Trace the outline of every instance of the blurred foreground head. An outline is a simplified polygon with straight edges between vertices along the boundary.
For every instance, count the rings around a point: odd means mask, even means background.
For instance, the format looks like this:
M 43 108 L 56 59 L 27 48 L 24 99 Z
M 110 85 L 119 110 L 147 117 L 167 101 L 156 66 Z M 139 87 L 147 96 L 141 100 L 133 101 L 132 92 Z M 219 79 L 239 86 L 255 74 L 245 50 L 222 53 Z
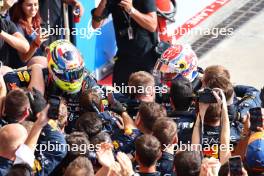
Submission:
M 0 2 L 0 14 L 5 14 L 7 10 L 11 8 L 18 0 L 3 0 L 1 1 Z

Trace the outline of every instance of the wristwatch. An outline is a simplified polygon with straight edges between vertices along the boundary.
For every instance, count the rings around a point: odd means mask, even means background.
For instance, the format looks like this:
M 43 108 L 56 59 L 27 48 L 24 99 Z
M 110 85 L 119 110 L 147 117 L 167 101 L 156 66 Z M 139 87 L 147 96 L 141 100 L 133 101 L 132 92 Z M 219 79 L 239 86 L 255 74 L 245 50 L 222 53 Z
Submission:
M 132 7 L 126 12 L 130 15 L 131 15 L 135 13 L 135 9 L 136 8 Z
M 98 16 L 94 15 L 94 13 L 96 9 L 97 8 L 95 8 L 91 10 L 92 18 L 95 22 L 100 22 L 104 19 L 103 18 L 102 16 Z

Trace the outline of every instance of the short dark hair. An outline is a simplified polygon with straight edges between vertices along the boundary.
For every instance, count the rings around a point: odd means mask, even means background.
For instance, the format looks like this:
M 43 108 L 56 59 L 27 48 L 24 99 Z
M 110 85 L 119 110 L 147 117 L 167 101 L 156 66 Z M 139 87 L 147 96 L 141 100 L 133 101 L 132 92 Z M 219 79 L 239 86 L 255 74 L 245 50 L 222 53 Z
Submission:
M 157 103 L 153 102 L 142 102 L 139 107 L 139 111 L 138 112 L 140 116 L 140 120 L 142 121 L 144 128 L 150 131 L 152 131 L 153 126 L 157 119 L 161 117 L 166 117 L 167 115 L 166 111 L 163 106 Z
M 229 174 L 229 161 L 226 162 L 222 165 L 221 165 L 218 175 L 221 176 L 228 176 Z
M 197 151 L 181 151 L 177 153 L 176 154 L 174 160 L 174 166 L 176 170 L 176 175 L 179 176 L 199 176 L 201 164 L 201 156 L 199 152 Z
M 157 138 L 151 135 L 143 135 L 139 137 L 138 137 L 135 142 L 136 153 L 137 159 L 138 159 L 140 164 L 146 167 L 154 166 L 161 155 L 161 148 L 160 143 Z
M 181 77 L 181 78 L 173 80 L 172 81 L 170 92 L 170 96 L 173 104 L 174 106 L 177 111 L 186 111 L 191 106 L 193 93 L 193 88 L 191 82 L 186 78 L 185 77 Z
M 95 147 L 96 144 L 100 144 L 105 142 L 108 143 L 112 143 L 111 136 L 107 133 L 103 131 L 101 131 L 101 132 L 97 134 L 90 139 L 91 145 L 92 143 Z
M 93 112 L 86 112 L 79 117 L 76 122 L 76 126 L 77 130 L 85 132 L 89 137 L 90 138 L 94 136 L 100 132 L 102 130 L 103 126 L 102 120 L 99 118 L 97 113 Z
M 64 176 L 78 176 L 78 174 L 84 175 L 85 174 L 87 176 L 94 176 L 94 172 L 93 167 L 91 162 L 88 158 L 84 157 L 78 157 L 73 161 L 72 161 L 66 169 Z
M 18 176 L 16 175 L 23 176 L 33 176 L 33 172 L 31 168 L 28 164 L 24 163 L 20 163 L 22 164 L 16 164 L 11 167 L 7 175 L 5 176 Z
M 66 156 L 60 163 L 52 173 L 52 175 L 63 175 L 64 172 L 67 166 L 74 160 L 78 157 L 81 156 L 88 156 L 90 151 L 89 152 L 89 148 L 88 148 L 90 143 L 86 134 L 87 133 L 75 131 L 70 134 L 66 136 L 67 146 L 68 147 L 67 150 L 68 151 Z M 85 148 L 85 151 L 83 151 L 82 144 Z
M 220 104 L 216 103 L 212 103 L 210 104 L 209 104 L 208 108 L 205 113 L 204 118 L 204 122 L 209 125 L 212 123 L 215 123 L 220 120 L 221 116 L 221 111 L 222 109 Z
M 82 145 L 86 145 L 84 146 L 89 147 L 90 142 L 89 142 L 87 134 L 83 132 L 79 132 L 75 131 L 77 132 L 72 132 L 71 134 L 66 137 L 67 144 L 69 144 L 70 150 L 68 150 L 68 155 L 77 156 L 81 155 L 85 155 L 86 154 L 81 154 L 82 151 L 77 150 L 76 152 L 76 150 L 72 150 L 74 144 L 75 145 L 79 146 Z M 84 152 L 87 154 L 89 152 L 88 149 Z M 80 149 L 80 147 L 77 148 Z
M 14 121 L 18 122 L 22 116 L 25 111 L 25 107 L 28 103 L 29 105 L 29 100 L 27 95 L 25 91 L 21 89 L 13 89 L 15 90 L 11 90 L 7 95 L 5 99 L 5 111 L 4 109 L 5 116 L 7 121 Z
M 171 119 L 166 117 L 167 118 L 162 118 L 157 120 L 154 125 L 153 128 L 153 134 L 160 142 L 162 146 L 160 147 L 163 148 L 165 147 L 162 145 L 168 145 L 173 143 L 173 140 L 176 136 L 177 138 L 177 126 L 175 122 Z
M 88 89 L 88 91 L 84 92 L 80 98 L 80 105 L 82 112 L 95 112 L 97 111 L 93 108 L 95 107 L 100 111 L 101 98 L 97 90 L 93 89 Z

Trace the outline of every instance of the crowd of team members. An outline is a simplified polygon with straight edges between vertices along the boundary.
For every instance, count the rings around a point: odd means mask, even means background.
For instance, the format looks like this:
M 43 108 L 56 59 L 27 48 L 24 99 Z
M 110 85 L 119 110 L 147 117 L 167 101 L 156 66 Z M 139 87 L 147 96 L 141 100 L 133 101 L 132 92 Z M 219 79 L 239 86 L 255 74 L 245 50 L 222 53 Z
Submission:
M 172 46 L 169 50 L 176 52 L 173 59 L 164 62 L 166 55 L 162 55 L 155 68 L 155 77 L 149 73 L 142 71 L 136 72 L 131 75 L 128 82 L 128 86 L 136 88 L 125 94 L 113 90 L 111 94 L 108 88 L 97 84 L 95 79 L 85 70 L 83 61 L 77 49 L 67 41 L 61 40 L 53 43 L 48 54 L 48 68 L 44 69 L 37 64 L 26 70 L 18 70 L 12 71 L 4 65 L 1 69 L 1 107 L 0 152 L 0 175 L 28 175 L 32 172 L 36 175 L 63 175 L 67 176 L 82 175 L 106 175 L 110 174 L 130 176 L 134 174 L 145 175 L 175 175 L 179 176 L 216 174 L 223 175 L 228 175 L 229 171 L 228 163 L 230 155 L 240 155 L 244 162 L 243 175 L 260 175 L 264 172 L 263 157 L 263 124 L 254 131 L 250 130 L 250 116 L 248 112 L 250 108 L 260 107 L 263 96 L 259 90 L 249 86 L 235 86 L 231 84 L 229 71 L 221 65 L 208 66 L 203 72 L 197 66 L 197 58 L 194 52 L 188 47 L 189 53 L 177 47 L 185 48 L 185 45 Z M 54 118 L 49 118 L 49 109 L 54 108 L 50 101 L 54 96 L 58 96 L 60 100 L 58 115 Z M 209 88 L 215 102 L 202 99 L 201 95 L 205 88 Z M 180 68 L 174 72 L 162 69 L 166 63 L 168 67 L 175 65 L 175 69 Z M 168 87 L 162 92 L 155 92 L 157 86 Z M 67 72 L 60 72 L 63 68 Z M 180 66 L 184 62 L 184 68 Z M 146 91 L 142 92 L 142 86 Z M 50 102 L 48 106 L 46 99 Z

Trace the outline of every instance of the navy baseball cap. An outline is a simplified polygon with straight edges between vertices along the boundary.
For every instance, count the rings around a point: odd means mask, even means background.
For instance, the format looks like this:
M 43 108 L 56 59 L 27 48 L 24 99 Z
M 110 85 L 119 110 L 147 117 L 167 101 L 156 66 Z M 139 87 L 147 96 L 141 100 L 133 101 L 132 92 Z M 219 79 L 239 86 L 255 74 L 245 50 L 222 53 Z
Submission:
M 256 132 L 250 136 L 247 148 L 245 159 L 246 164 L 251 171 L 264 174 L 264 132 Z

